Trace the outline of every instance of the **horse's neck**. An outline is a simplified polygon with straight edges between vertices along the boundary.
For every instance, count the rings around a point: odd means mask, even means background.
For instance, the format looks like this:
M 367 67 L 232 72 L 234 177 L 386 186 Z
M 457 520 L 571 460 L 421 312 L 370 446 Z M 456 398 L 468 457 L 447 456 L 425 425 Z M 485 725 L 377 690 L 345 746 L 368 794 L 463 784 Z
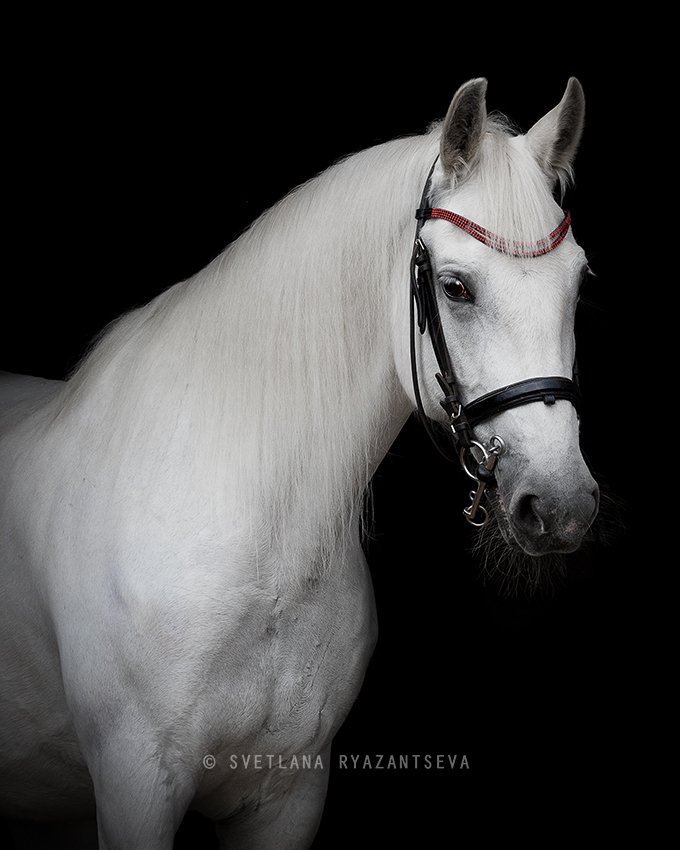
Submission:
M 395 309 L 390 286 L 403 288 L 401 308 L 405 317 L 408 306 L 407 272 L 412 210 L 431 147 L 421 139 L 393 143 L 393 150 L 364 152 L 323 175 L 270 211 L 237 243 L 192 280 L 171 289 L 142 310 L 122 320 L 101 342 L 67 393 L 65 407 L 84 398 L 90 439 L 101 461 L 128 470 L 134 481 L 201 492 L 218 516 L 241 522 L 267 523 L 273 536 L 294 527 L 300 538 L 318 535 L 330 539 L 356 507 L 357 499 L 409 414 L 409 403 L 395 371 L 390 310 Z

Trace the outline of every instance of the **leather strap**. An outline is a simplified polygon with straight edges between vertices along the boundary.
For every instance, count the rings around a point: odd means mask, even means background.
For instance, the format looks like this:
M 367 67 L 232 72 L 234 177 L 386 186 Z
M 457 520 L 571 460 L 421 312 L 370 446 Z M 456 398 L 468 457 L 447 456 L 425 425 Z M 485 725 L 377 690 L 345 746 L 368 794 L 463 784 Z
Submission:
M 468 421 L 472 427 L 500 413 L 515 407 L 535 402 L 542 402 L 546 404 L 554 404 L 557 399 L 565 399 L 571 402 L 578 412 L 581 402 L 581 398 L 577 385 L 573 380 L 563 377 L 551 376 L 553 377 L 532 378 L 508 385 L 488 393 L 476 399 L 465 406 Z
M 454 372 L 439 313 L 429 252 L 419 236 L 424 221 L 418 219 L 416 229 L 410 268 L 411 297 L 410 302 L 410 352 L 412 379 L 418 417 L 434 446 L 447 460 L 456 461 L 458 456 L 448 454 L 436 436 L 441 427 L 431 422 L 425 413 L 420 392 L 417 368 L 417 358 L 415 337 L 417 324 L 420 335 L 429 330 L 430 342 L 440 371 L 435 375 L 445 397 L 439 402 L 449 417 L 449 425 L 452 430 L 456 446 L 470 446 L 471 430 L 466 420 L 463 406 L 458 396 Z M 437 157 L 431 167 L 424 185 L 420 207 L 425 205 L 429 192 L 432 175 L 437 161 Z

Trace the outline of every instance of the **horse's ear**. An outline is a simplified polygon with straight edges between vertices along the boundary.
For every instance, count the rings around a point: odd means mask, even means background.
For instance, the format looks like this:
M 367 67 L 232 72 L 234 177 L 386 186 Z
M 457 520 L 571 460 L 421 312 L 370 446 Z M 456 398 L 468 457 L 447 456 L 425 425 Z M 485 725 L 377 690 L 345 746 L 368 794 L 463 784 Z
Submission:
M 467 171 L 475 158 L 485 129 L 487 112 L 485 100 L 487 85 L 487 79 L 477 78 L 469 81 L 461 86 L 455 94 L 447 112 L 443 127 L 440 146 L 440 159 L 445 172 L 451 175 Z
M 571 77 L 568 82 L 565 93 L 560 103 L 536 123 L 529 131 L 526 137 L 530 148 L 547 174 L 553 179 L 558 178 L 563 179 L 571 175 L 572 165 L 583 132 L 585 113 L 585 100 L 582 86 L 575 77 Z

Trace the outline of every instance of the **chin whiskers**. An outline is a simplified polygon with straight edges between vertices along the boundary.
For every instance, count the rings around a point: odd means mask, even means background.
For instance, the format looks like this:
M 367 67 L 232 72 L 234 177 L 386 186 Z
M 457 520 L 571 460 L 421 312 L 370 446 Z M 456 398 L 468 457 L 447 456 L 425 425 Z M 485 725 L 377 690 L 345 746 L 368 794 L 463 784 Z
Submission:
M 600 507 L 598 516 L 586 535 L 580 549 L 572 554 L 552 553 L 535 557 L 524 552 L 515 540 L 503 505 L 495 491 L 488 492 L 489 522 L 476 533 L 472 551 L 479 563 L 484 581 L 493 584 L 500 593 L 507 596 L 528 595 L 551 595 L 570 579 L 596 568 L 596 555 L 598 548 L 611 544 L 621 535 L 624 525 L 622 520 L 623 508 L 621 500 L 601 485 Z
M 558 554 L 550 554 L 542 556 L 531 556 L 524 552 L 511 537 L 504 535 L 495 509 L 488 524 L 478 532 L 473 547 L 473 553 L 479 560 L 484 581 L 495 585 L 501 594 L 509 596 L 524 594 L 528 595 L 552 593 L 562 583 L 565 576 L 565 556 Z

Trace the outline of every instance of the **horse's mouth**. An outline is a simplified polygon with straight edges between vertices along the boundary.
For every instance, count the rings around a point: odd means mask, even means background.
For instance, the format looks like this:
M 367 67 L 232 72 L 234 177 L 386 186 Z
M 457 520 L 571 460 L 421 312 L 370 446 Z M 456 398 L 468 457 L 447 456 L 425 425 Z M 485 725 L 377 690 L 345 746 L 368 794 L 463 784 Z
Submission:
M 547 534 L 544 539 L 522 539 L 522 535 L 516 532 L 509 517 L 502 498 L 499 495 L 497 489 L 492 489 L 487 496 L 487 505 L 491 522 L 495 522 L 498 530 L 508 548 L 513 551 L 520 552 L 531 558 L 541 558 L 547 556 L 561 556 L 572 553 L 580 549 L 587 535 L 582 538 L 574 545 L 565 546 L 563 542 Z
M 496 490 L 491 490 L 487 496 L 487 506 L 489 513 L 489 521 L 479 532 L 473 549 L 479 559 L 484 577 L 497 586 L 500 591 L 509 595 L 525 593 L 531 595 L 537 592 L 551 591 L 555 585 L 561 583 L 565 575 L 565 557 L 559 554 L 547 554 L 539 555 L 528 552 L 516 538 L 503 503 Z
M 549 592 L 566 580 L 569 575 L 581 575 L 592 561 L 593 546 L 609 545 L 619 537 L 624 527 L 622 517 L 623 507 L 615 496 L 605 491 L 596 520 L 587 531 L 581 542 L 580 551 L 587 553 L 581 558 L 555 551 L 535 554 L 523 547 L 515 535 L 503 501 L 496 489 L 487 490 L 487 508 L 489 512 L 489 521 L 478 533 L 474 546 L 474 551 L 481 565 L 484 576 L 503 591 L 512 594 L 520 592 Z

